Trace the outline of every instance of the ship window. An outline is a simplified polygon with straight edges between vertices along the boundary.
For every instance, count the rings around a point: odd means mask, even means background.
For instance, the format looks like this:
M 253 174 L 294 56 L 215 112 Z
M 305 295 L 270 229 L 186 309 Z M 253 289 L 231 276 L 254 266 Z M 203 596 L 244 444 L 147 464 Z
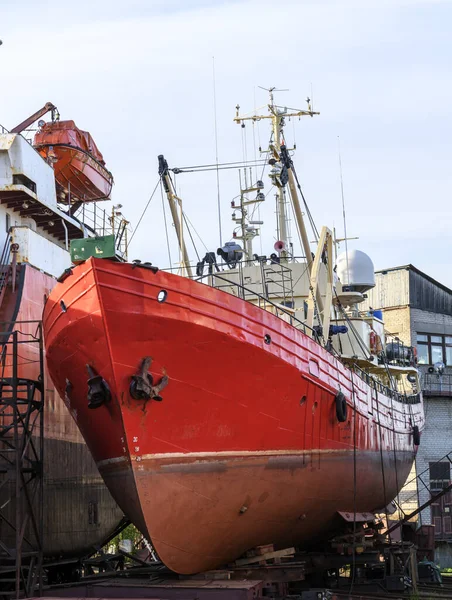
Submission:
M 160 302 L 161 303 L 166 301 L 167 295 L 167 291 L 165 290 L 160 290 L 157 297 L 158 302 Z
M 432 365 L 438 362 L 442 362 L 449 366 L 452 366 L 452 336 L 448 335 L 442 335 L 419 333 L 417 335 L 418 363 L 426 365 L 428 364 Z
M 29 189 L 34 193 L 36 193 L 36 185 L 33 181 L 23 174 L 16 174 L 14 175 L 13 176 L 13 184 L 16 185 L 23 185 L 23 186 L 28 188 Z

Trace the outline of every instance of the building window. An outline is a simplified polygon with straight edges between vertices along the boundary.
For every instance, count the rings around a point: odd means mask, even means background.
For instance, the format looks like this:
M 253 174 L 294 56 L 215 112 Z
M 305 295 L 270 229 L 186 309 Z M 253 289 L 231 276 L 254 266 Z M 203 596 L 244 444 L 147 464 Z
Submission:
M 429 467 L 430 489 L 433 492 L 438 492 L 447 487 L 450 483 L 450 464 L 447 460 L 447 462 L 441 462 L 429 463 Z
M 6 232 L 9 233 L 10 227 L 10 217 L 9 213 L 6 213 L 6 222 L 5 220 L 6 228 Z
M 428 364 L 432 365 L 438 362 L 443 362 L 445 365 L 452 366 L 452 336 L 421 333 L 417 333 L 418 364 Z
M 435 527 L 434 535 L 438 539 L 450 539 L 452 532 L 452 500 L 450 491 L 433 501 L 430 508 L 432 522 Z M 429 463 L 430 491 L 432 499 L 440 492 L 445 489 L 450 485 L 450 462 L 437 462 L 435 463 Z

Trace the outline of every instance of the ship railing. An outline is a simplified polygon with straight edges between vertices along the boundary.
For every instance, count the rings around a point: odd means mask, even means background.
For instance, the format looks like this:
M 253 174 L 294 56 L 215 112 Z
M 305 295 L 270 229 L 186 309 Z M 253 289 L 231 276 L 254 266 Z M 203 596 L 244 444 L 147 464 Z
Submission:
M 2 134 L 6 134 L 10 133 L 9 130 L 0 124 L 0 133 Z
M 0 256 L 0 308 L 3 303 L 3 301 L 12 270 L 10 257 L 11 251 L 11 228 L 7 235 L 5 243 L 2 252 Z
M 437 493 L 440 488 L 445 488 L 450 483 L 449 479 L 445 480 L 430 479 L 430 474 L 433 469 L 445 462 L 452 465 L 452 452 L 449 452 L 436 461 L 428 463 L 427 467 L 410 479 L 405 482 L 404 486 L 398 496 L 394 501 L 402 515 L 405 516 L 406 512 L 403 507 L 411 506 L 409 512 L 417 508 L 420 502 L 420 498 L 427 500 L 433 495 Z M 420 515 L 422 525 L 422 514 L 429 515 L 429 510 L 427 507 Z
M 128 241 L 129 222 L 125 219 L 114 209 L 110 214 L 105 210 L 99 206 L 97 201 L 92 202 L 85 202 L 78 205 L 71 215 L 74 218 L 80 222 L 87 230 L 92 235 L 101 237 L 110 235 L 114 235 L 116 248 L 119 254 L 126 256 Z
M 401 393 L 385 385 L 370 374 L 363 370 L 356 364 L 350 367 L 352 371 L 356 374 L 371 387 L 382 394 L 392 399 L 404 404 L 419 404 L 421 401 L 421 396 L 420 392 L 408 395 Z
M 193 278 L 197 281 L 204 282 L 211 286 L 231 294 L 245 300 L 247 296 L 252 295 L 255 299 L 256 305 L 280 318 L 306 334 L 309 332 L 310 335 L 315 341 L 320 342 L 317 331 L 296 317 L 293 311 L 289 307 L 285 307 L 243 284 L 223 276 L 217 272 Z M 224 283 L 219 285 L 217 279 Z
M 216 273 L 196 278 L 197 282 L 209 277 L 209 284 L 219 290 L 219 285 L 211 283 L 213 278 L 223 280 L 226 284 L 221 287 L 226 291 L 227 286 L 231 289 L 237 289 L 237 293 L 233 294 L 245 300 L 245 293 L 253 293 L 258 299 L 257 305 L 281 318 L 304 333 L 310 332 L 313 339 L 320 344 L 320 339 L 316 330 L 306 325 L 305 323 L 294 316 L 293 312 L 277 303 L 237 282 L 226 278 Z M 353 365 L 349 368 L 355 373 L 372 388 L 390 398 L 404 404 L 418 404 L 422 401 L 420 393 L 407 395 L 390 388 L 356 365 Z
M 282 302 L 284 305 L 294 307 L 294 302 L 292 270 L 282 263 L 276 261 L 270 260 L 269 264 L 268 262 L 260 261 L 262 284 L 264 288 L 263 295 L 269 298 L 282 298 Z
M 452 373 L 446 373 L 441 374 L 436 373 L 424 373 L 422 380 L 423 395 L 431 397 L 452 397 Z

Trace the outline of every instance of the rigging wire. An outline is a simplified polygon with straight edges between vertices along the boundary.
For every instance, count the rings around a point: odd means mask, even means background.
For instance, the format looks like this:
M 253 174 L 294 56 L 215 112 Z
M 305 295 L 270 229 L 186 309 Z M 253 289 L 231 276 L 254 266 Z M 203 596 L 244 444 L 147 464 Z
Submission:
M 169 265 L 172 266 L 172 261 L 170 247 L 168 230 L 167 226 L 167 222 L 165 206 L 163 191 L 163 189 L 162 180 L 160 179 L 161 198 L 162 202 L 162 208 L 163 212 L 165 229 L 166 237 L 167 248 L 169 261 Z
M 350 589 L 351 594 L 354 586 L 355 578 L 356 546 L 356 526 L 357 504 L 357 446 L 356 423 L 356 416 L 357 412 L 356 407 L 356 393 L 354 383 L 354 375 L 353 371 L 350 371 L 350 376 L 352 387 L 353 408 L 354 412 L 353 421 L 353 543 L 352 566 L 352 577 Z
M 197 173 L 217 171 L 217 166 L 202 168 L 189 169 L 180 169 L 173 172 L 182 173 Z M 226 166 L 218 166 L 219 171 L 243 168 L 250 165 L 254 163 L 254 161 L 246 161 L 246 163 L 241 162 L 236 165 Z M 260 161 L 258 161 L 258 166 L 260 166 Z M 263 164 L 264 169 L 265 168 L 266 164 Z
M 341 159 L 340 138 L 338 135 L 338 153 L 340 176 L 342 207 L 343 214 L 344 232 L 345 249 L 348 279 L 350 276 L 349 270 L 348 255 L 348 246 L 347 235 L 346 218 L 345 199 L 344 194 L 343 179 L 342 164 Z M 349 284 L 349 281 L 346 283 Z
M 192 228 L 196 235 L 207 252 L 209 251 L 206 245 L 201 237 L 190 220 L 185 212 L 184 213 L 184 217 Z
M 299 191 L 305 208 L 306 214 L 307 215 L 312 229 L 314 234 L 315 242 L 317 243 L 319 239 L 319 234 L 313 218 L 304 195 L 300 184 L 298 178 L 294 165 L 292 164 L 291 168 Z
M 138 229 L 145 214 L 156 192 L 161 180 L 160 176 L 151 195 L 147 202 L 147 203 L 133 232 L 127 243 L 125 250 L 126 253 L 135 234 Z
M 379 431 L 380 449 L 380 456 L 382 479 L 383 491 L 383 495 L 384 509 L 386 517 L 386 525 L 388 525 L 388 505 L 386 487 L 386 480 L 384 464 L 383 449 L 383 443 L 382 428 L 380 416 L 380 403 L 377 395 L 377 422 Z M 389 540 L 391 541 L 391 536 L 389 536 Z
M 216 88 L 215 65 L 215 57 L 212 57 L 213 65 L 213 94 L 214 116 L 215 145 L 216 170 L 217 192 L 217 199 L 218 219 L 219 233 L 220 245 L 222 248 L 222 236 L 221 213 L 220 193 L 219 172 L 218 149 L 217 117 L 216 100 Z
M 189 233 L 190 238 L 194 249 L 197 256 L 198 261 L 200 261 L 200 257 L 193 239 L 193 237 L 185 214 L 182 210 L 182 216 L 184 220 L 186 226 Z
M 217 167 L 225 167 L 230 166 L 233 168 L 240 168 L 257 162 L 258 164 L 265 160 L 263 159 L 256 159 L 258 160 L 237 161 L 233 161 L 222 163 L 205 164 L 199 165 L 191 165 L 183 167 L 177 167 L 169 168 L 169 170 L 175 173 L 186 172 L 192 172 L 189 170 L 195 170 L 199 169 L 212 168 L 214 171 Z
M 295 222 L 296 230 L 298 237 L 298 241 L 300 245 L 302 253 L 303 252 L 303 248 L 300 230 L 299 227 L 298 221 L 296 218 L 295 212 L 292 200 L 289 204 L 290 204 L 291 212 L 294 222 Z M 289 192 L 289 196 L 290 194 L 290 190 Z

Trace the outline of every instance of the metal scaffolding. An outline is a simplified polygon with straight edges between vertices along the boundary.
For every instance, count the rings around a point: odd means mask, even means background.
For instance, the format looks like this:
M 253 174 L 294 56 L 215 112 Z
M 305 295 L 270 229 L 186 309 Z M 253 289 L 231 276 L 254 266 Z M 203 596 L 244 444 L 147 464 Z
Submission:
M 0 538 L 0 597 L 7 598 L 29 597 L 39 595 L 42 588 L 43 541 L 43 468 L 44 446 L 44 378 L 42 327 L 41 321 L 18 321 L 0 324 Z

